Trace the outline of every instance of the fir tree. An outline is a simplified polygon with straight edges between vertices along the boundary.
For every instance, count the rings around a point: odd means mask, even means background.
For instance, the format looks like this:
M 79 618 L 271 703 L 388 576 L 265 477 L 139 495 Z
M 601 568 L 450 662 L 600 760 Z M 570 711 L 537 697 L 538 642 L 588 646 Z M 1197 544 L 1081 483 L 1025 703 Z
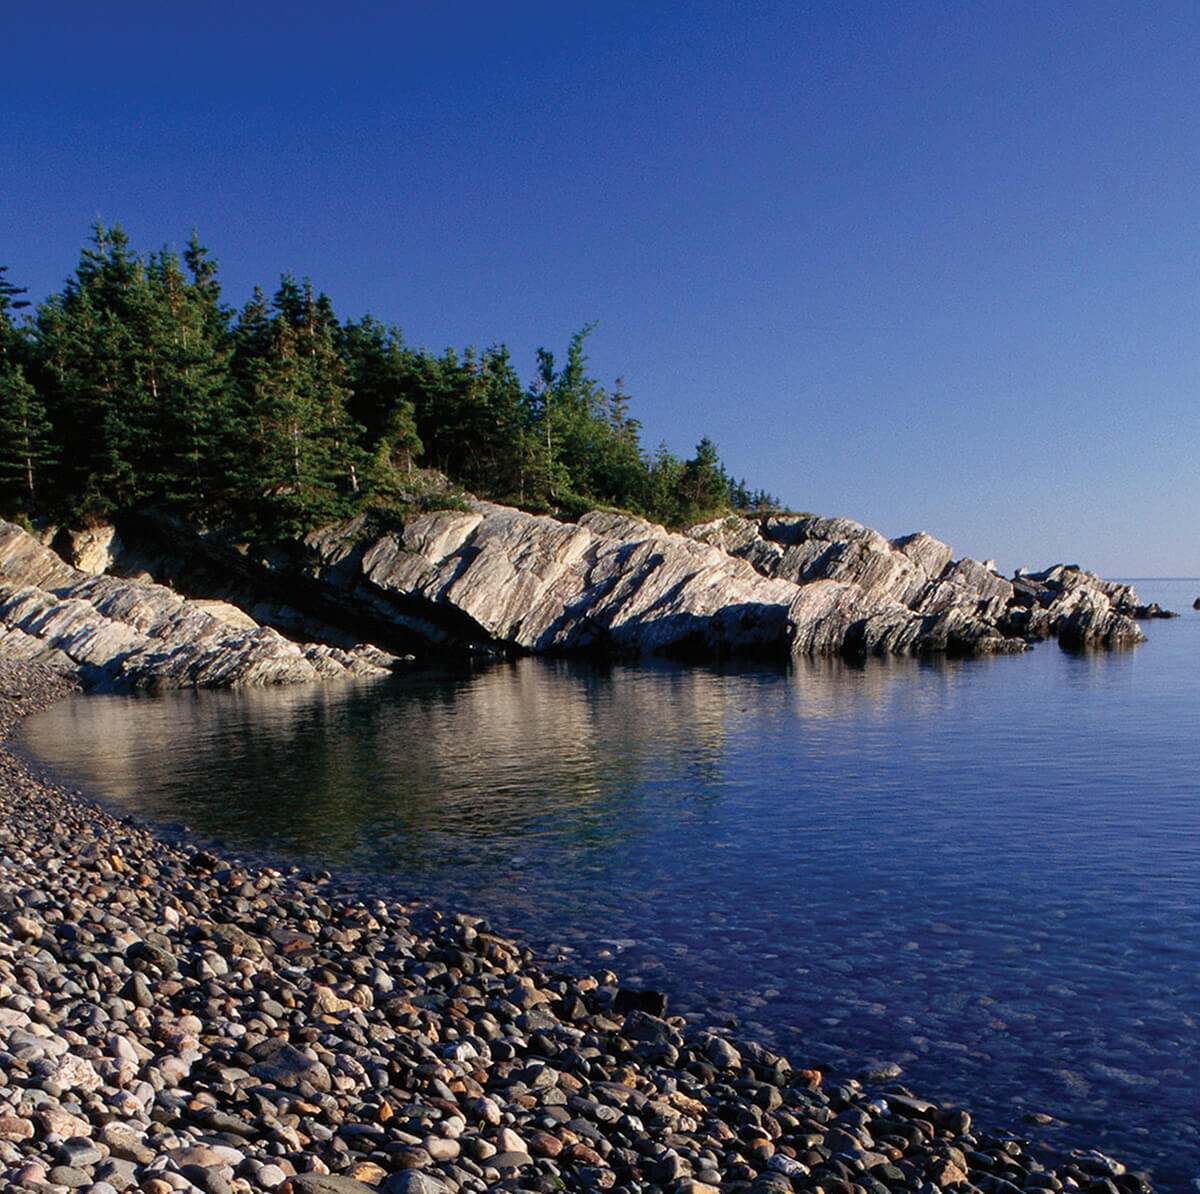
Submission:
M 599 503 L 617 505 L 677 526 L 730 508 L 757 509 L 775 500 L 729 477 L 711 440 L 703 439 L 686 463 L 663 448 L 650 460 L 640 449 L 641 429 L 620 379 L 610 393 L 588 372 L 587 325 L 571 338 L 561 368 L 550 350 L 539 349 L 533 382 L 524 387 L 504 345 L 439 354 L 405 345 L 399 331 L 369 318 L 342 326 L 327 295 L 286 273 L 270 302 L 258 287 L 236 318 L 222 303 L 218 267 L 194 231 L 181 258 L 169 247 L 143 257 L 133 251 L 122 229 L 97 223 L 71 280 L 39 307 L 34 321 L 19 329 L 13 321 L 21 293 L 0 270 L 1 491 L 10 503 L 54 502 L 70 518 L 107 517 L 139 506 L 166 504 L 190 512 L 238 513 L 268 528 L 294 529 L 349 511 L 364 500 L 391 503 L 410 493 L 414 464 L 440 469 L 479 495 L 571 516 Z
M 5 275 L 8 271 L 8 266 L 0 266 L 0 336 L 13 329 L 12 318 L 12 313 L 29 306 L 28 301 L 19 299 L 18 296 L 27 293 L 27 288 L 18 287 L 9 282 Z
M 367 316 L 361 322 L 346 324 L 338 339 L 338 347 L 345 364 L 345 379 L 349 392 L 346 412 L 364 431 L 364 446 L 372 459 L 367 486 L 375 496 L 396 494 L 402 491 L 404 482 L 411 474 L 414 459 L 422 448 L 416 425 L 415 411 L 408 393 L 409 386 L 407 353 L 399 329 L 388 328 Z

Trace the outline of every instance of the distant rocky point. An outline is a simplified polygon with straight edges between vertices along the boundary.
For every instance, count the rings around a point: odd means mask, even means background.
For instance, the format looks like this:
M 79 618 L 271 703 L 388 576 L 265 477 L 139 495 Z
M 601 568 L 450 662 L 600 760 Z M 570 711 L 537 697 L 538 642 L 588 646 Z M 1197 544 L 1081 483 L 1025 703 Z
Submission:
M 676 534 L 633 516 L 597 511 L 571 524 L 485 502 L 472 502 L 466 510 L 421 513 L 383 522 L 366 515 L 316 530 L 301 540 L 258 551 L 233 543 L 222 532 L 146 515 L 120 527 L 38 537 L 0 521 L 0 654 L 53 664 L 95 686 L 211 686 L 280 683 L 386 671 L 401 653 L 665 655 L 701 659 L 741 653 L 864 656 L 1016 652 L 1052 636 L 1065 648 L 1117 648 L 1144 641 L 1135 619 L 1164 614 L 1140 603 L 1134 591 L 1067 564 L 1006 579 L 978 560 L 954 560 L 951 548 L 922 532 L 892 540 L 850 520 L 800 516 L 719 519 Z

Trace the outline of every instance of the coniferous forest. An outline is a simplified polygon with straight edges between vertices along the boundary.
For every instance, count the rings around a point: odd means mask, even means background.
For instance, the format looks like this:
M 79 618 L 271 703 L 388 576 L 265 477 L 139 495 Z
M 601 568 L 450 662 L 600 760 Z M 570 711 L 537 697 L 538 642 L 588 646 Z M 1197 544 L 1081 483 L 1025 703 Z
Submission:
M 151 507 L 227 522 L 251 535 L 291 534 L 362 509 L 382 511 L 453 505 L 461 491 L 568 519 L 597 506 L 621 508 L 676 527 L 732 510 L 753 511 L 778 504 L 729 477 L 711 440 L 701 439 L 693 458 L 682 461 L 664 447 L 648 455 L 620 380 L 609 391 L 587 372 L 587 326 L 571 338 L 563 360 L 539 348 L 534 376 L 523 383 L 505 345 L 436 354 L 405 343 L 400 331 L 373 318 L 342 322 L 325 294 L 285 273 L 271 298 L 258 287 L 240 310 L 224 303 L 216 263 L 194 234 L 181 258 L 171 249 L 138 254 L 121 229 L 97 224 L 71 279 L 36 308 L 20 298 L 25 292 L 0 266 L 0 511 L 11 516 L 50 516 L 80 525 Z

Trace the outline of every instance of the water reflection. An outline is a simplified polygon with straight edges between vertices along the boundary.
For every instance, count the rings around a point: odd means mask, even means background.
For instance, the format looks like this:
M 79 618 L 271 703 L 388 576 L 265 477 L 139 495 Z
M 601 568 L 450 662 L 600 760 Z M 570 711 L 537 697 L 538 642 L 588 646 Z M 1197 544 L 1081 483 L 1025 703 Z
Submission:
M 928 1093 L 967 1102 L 999 1126 L 1035 1109 L 1070 1120 L 1057 1138 L 1157 1161 L 1142 1132 L 1172 1130 L 1173 1173 L 1200 1160 L 1189 1074 L 1200 1070 L 1200 1029 L 1189 1013 L 1200 964 L 1200 805 L 1196 797 L 1200 619 L 1152 627 L 1152 643 L 1138 652 L 1070 656 L 1048 646 L 1021 657 L 974 661 L 800 661 L 792 668 L 593 667 L 526 660 L 473 674 L 418 673 L 389 682 L 159 698 L 97 697 L 62 704 L 26 724 L 28 746 L 76 782 L 150 820 L 183 820 L 235 843 L 375 876 L 367 881 L 476 910 L 541 947 L 560 945 L 589 965 L 617 956 L 624 975 L 668 989 L 679 1006 L 736 1014 L 804 1060 L 891 1057 Z
M 850 785 L 859 779 L 849 759 L 869 754 L 873 727 L 890 725 L 899 715 L 920 720 L 946 705 L 948 691 L 969 678 L 961 664 L 884 661 L 856 667 L 837 660 L 801 660 L 792 671 L 573 665 L 526 660 L 467 675 L 424 673 L 398 679 L 268 690 L 95 697 L 64 702 L 26 726 L 26 744 L 62 773 L 136 813 L 158 821 L 184 818 L 211 831 L 357 865 L 391 865 L 395 851 L 368 857 L 399 839 L 409 865 L 506 841 L 528 847 L 543 838 L 626 841 L 647 827 L 634 813 L 651 789 L 686 793 L 696 806 L 718 800 L 726 784 L 731 739 L 744 743 L 786 731 L 835 753 L 843 734 L 827 738 L 823 730 L 853 725 L 854 736 L 838 770 Z
M 315 847 L 332 861 L 372 864 L 360 854 L 399 837 L 410 863 L 428 855 L 443 860 L 452 843 L 465 852 L 499 839 L 527 843 L 550 834 L 590 839 L 601 829 L 610 841 L 636 831 L 637 822 L 626 815 L 649 759 L 660 762 L 664 738 L 681 746 L 674 769 L 694 787 L 714 778 L 731 712 L 728 678 L 702 671 L 567 668 L 527 660 L 465 677 L 425 674 L 403 680 L 230 693 L 196 692 L 163 699 L 101 696 L 63 703 L 27 726 L 26 742 L 38 757 L 53 758 L 57 770 L 141 815 L 160 820 L 179 816 L 178 794 L 186 789 L 186 818 L 219 834 L 237 833 L 302 851 Z

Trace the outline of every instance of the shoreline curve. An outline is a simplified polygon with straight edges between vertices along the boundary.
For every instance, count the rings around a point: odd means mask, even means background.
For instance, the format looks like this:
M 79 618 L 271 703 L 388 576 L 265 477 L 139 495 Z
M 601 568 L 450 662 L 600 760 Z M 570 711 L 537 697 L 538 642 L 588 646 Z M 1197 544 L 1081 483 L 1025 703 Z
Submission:
M 658 993 L 626 989 L 610 970 L 582 976 L 553 971 L 478 918 L 341 890 L 331 876 L 244 863 L 162 837 L 40 777 L 6 748 L 19 720 L 77 688 L 49 669 L 0 661 L 0 1187 L 90 1194 L 277 1191 L 281 1194 L 444 1194 L 488 1189 L 771 1194 L 861 1194 L 1078 1190 L 1138 1194 L 1151 1183 L 1098 1151 L 1062 1157 L 1010 1137 L 978 1133 L 966 1111 L 940 1108 L 898 1084 L 898 1068 L 856 1078 L 799 1068 L 751 1041 L 671 1015 Z

